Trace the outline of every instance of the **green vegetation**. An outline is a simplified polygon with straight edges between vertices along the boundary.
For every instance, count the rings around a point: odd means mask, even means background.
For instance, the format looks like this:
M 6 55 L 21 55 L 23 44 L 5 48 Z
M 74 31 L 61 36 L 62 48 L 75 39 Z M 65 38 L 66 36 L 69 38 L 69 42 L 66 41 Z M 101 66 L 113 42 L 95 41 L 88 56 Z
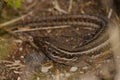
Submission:
M 4 0 L 7 4 L 16 8 L 19 8 L 21 6 L 22 0 Z
M 0 60 L 3 59 L 8 56 L 8 55 L 12 50 L 12 41 L 10 40 L 0 40 Z

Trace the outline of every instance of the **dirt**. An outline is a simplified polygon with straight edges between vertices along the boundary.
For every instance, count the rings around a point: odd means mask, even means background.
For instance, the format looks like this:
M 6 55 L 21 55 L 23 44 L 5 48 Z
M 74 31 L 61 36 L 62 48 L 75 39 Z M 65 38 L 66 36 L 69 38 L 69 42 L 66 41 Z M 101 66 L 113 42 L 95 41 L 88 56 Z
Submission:
M 4 42 L 3 41 L 1 45 L 0 43 L 0 47 L 2 46 L 4 47 L 4 44 L 6 44 L 5 49 L 3 48 L 0 51 L 0 55 L 4 53 L 8 53 L 6 55 L 2 55 L 3 57 L 2 59 L 0 56 L 1 61 L 0 62 L 0 80 L 84 80 L 110 80 L 114 80 L 116 72 L 116 68 L 115 64 L 114 55 L 110 53 L 110 56 L 104 59 L 100 58 L 99 60 L 101 61 L 90 64 L 92 63 L 90 63 L 84 62 L 84 60 L 80 62 L 80 66 L 70 66 L 62 64 L 57 63 L 48 58 L 43 52 L 38 50 L 33 44 L 28 41 L 32 41 L 35 35 L 36 36 L 46 36 L 44 35 L 50 36 L 54 34 L 58 34 L 58 31 L 61 32 L 65 31 L 59 30 L 54 31 L 53 30 L 51 34 L 47 33 L 51 30 L 47 30 L 43 31 L 38 31 L 30 33 L 19 33 L 15 34 L 19 37 L 16 38 L 12 35 L 7 33 L 7 34 L 2 35 L 2 37 L 0 37 L 0 40 L 3 40 Z M 31 14 L 26 16 L 23 20 L 23 18 L 18 21 L 20 21 L 24 22 L 24 20 L 28 20 L 33 18 L 36 17 L 52 16 L 56 15 L 73 14 L 85 14 L 83 13 L 90 14 L 96 14 L 106 16 L 108 16 L 110 12 L 109 10 L 111 9 L 105 7 L 100 1 L 96 0 L 34 0 L 31 2 L 23 2 L 22 6 L 18 9 L 13 9 L 15 8 L 5 5 L 7 4 L 2 2 L 3 5 L 1 6 L 0 15 L 0 20 L 1 24 L 10 20 L 31 12 Z M 114 14 L 118 14 L 119 16 L 119 6 L 114 4 L 120 2 L 117 0 L 115 0 L 113 6 L 113 15 L 111 15 L 111 21 L 115 15 Z M 59 40 L 64 40 L 57 36 L 51 36 Z M 9 25 L 12 25 L 10 24 L 4 29 L 10 30 Z M 66 29 L 66 30 L 63 35 L 66 34 L 66 33 L 70 29 Z M 12 42 L 7 42 L 5 41 L 4 40 L 8 40 Z M 8 50 L 8 52 L 6 52 L 6 47 Z M 29 40 L 27 41 L 22 41 L 24 40 Z M 74 45 L 76 44 L 74 40 Z

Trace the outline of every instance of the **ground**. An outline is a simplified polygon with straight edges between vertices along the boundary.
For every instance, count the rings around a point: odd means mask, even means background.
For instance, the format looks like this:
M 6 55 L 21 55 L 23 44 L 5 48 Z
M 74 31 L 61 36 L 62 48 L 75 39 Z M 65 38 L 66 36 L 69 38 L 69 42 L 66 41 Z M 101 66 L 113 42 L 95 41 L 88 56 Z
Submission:
M 101 1 L 97 0 L 25 0 L 25 2 L 22 2 L 22 6 L 18 9 L 7 5 L 7 4 L 1 1 L 0 12 L 0 41 L 0 80 L 120 80 L 116 78 L 117 70 L 119 66 L 119 62 L 115 62 L 120 60 L 118 59 L 117 61 L 116 57 L 116 53 L 114 56 L 114 54 L 117 50 L 113 51 L 107 55 L 103 55 L 91 63 L 89 63 L 82 61 L 84 58 L 80 62 L 79 66 L 73 65 L 75 66 L 70 66 L 62 64 L 57 63 L 45 56 L 43 52 L 37 50 L 35 46 L 31 42 L 34 37 L 37 36 L 43 37 L 44 36 L 50 36 L 53 34 L 58 34 L 58 30 L 52 32 L 54 33 L 49 34 L 50 30 L 38 31 L 33 32 L 29 33 L 20 32 L 16 33 L 11 33 L 11 29 L 12 30 L 16 29 L 16 26 L 15 27 L 13 25 L 19 22 L 23 22 L 23 23 L 28 20 L 31 20 L 36 17 L 42 17 L 58 15 L 73 14 L 95 14 L 105 16 L 112 20 L 116 22 L 116 25 L 110 25 L 114 26 L 118 26 L 119 28 L 118 22 L 119 24 L 119 10 L 120 10 L 118 5 L 115 4 L 120 3 L 118 0 L 110 0 L 106 0 L 106 2 L 102 0 Z M 17 26 L 18 29 L 21 30 L 28 29 L 29 27 L 30 26 L 26 27 Z M 51 36 L 58 40 L 62 40 L 63 39 L 53 36 Z M 66 34 L 65 30 L 61 30 L 62 34 Z M 115 42 L 119 42 L 117 41 L 112 41 Z M 116 29 L 115 32 L 117 33 Z M 74 35 L 73 32 L 72 35 Z M 119 57 L 118 54 L 117 57 Z M 118 33 L 119 35 L 119 30 Z

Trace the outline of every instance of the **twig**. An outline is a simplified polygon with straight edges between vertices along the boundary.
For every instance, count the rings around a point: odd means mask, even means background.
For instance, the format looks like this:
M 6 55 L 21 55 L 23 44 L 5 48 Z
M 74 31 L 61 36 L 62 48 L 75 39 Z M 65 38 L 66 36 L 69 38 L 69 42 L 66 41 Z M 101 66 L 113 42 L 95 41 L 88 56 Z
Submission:
M 69 6 L 68 11 L 70 13 L 72 9 L 73 0 L 70 0 L 69 4 L 70 2 Z
M 0 28 L 2 28 L 6 26 L 16 22 L 20 20 L 25 18 L 26 16 L 31 15 L 33 11 L 30 11 L 30 12 L 17 18 L 11 20 L 4 23 L 0 24 Z
M 40 30 L 44 30 L 53 29 L 63 28 L 72 27 L 67 25 L 65 26 L 58 26 L 50 27 L 46 27 L 36 28 L 23 30 L 17 30 L 13 31 L 13 33 L 26 32 L 36 31 Z
M 108 14 L 108 18 L 110 19 L 113 12 L 113 10 L 111 8 Z
M 53 3 L 55 9 L 62 13 L 67 14 L 68 12 L 60 8 L 60 7 L 57 0 L 54 0 Z
M 34 2 L 25 9 L 28 10 L 29 10 L 37 4 L 39 2 L 37 0 L 33 0 L 36 2 Z

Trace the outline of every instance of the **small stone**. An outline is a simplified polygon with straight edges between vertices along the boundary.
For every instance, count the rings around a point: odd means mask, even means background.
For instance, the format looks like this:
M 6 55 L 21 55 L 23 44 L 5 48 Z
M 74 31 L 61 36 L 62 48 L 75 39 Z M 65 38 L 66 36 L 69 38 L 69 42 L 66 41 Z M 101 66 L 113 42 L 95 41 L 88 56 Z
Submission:
M 22 51 L 23 50 L 22 46 L 20 49 L 19 47 L 19 51 Z
M 24 57 L 24 60 L 25 64 L 29 66 L 30 68 L 35 69 L 39 67 L 39 65 L 40 67 L 43 62 L 44 62 L 45 58 L 45 55 L 41 53 L 33 52 L 28 54 L 27 53 Z
M 17 80 L 21 80 L 20 76 L 19 78 L 18 76 Z
M 19 57 L 23 59 L 24 57 L 25 56 L 21 56 Z
M 47 66 L 49 67 L 41 67 L 41 72 L 45 73 L 49 71 L 50 68 L 51 70 L 52 66 Z
M 47 30 L 47 33 L 51 33 L 51 30 Z
M 120 59 L 120 56 L 116 56 L 117 59 Z
M 60 73 L 60 76 L 63 77 L 65 75 L 62 73 Z
M 79 68 L 77 67 L 71 67 L 70 71 L 73 72 L 74 72 Z
M 13 40 L 17 43 L 22 43 L 24 41 L 20 40 Z
M 76 28 L 77 32 L 79 29 L 80 28 Z
M 48 72 L 48 68 L 47 67 L 43 67 L 42 66 L 41 71 L 44 73 Z
M 39 76 L 38 78 L 37 76 L 37 80 L 40 80 Z
M 82 74 L 85 72 L 81 71 L 79 72 Z
M 70 73 L 66 73 L 65 75 L 66 77 L 70 77 Z
M 81 69 L 87 70 L 88 68 L 88 66 L 85 66 Z

